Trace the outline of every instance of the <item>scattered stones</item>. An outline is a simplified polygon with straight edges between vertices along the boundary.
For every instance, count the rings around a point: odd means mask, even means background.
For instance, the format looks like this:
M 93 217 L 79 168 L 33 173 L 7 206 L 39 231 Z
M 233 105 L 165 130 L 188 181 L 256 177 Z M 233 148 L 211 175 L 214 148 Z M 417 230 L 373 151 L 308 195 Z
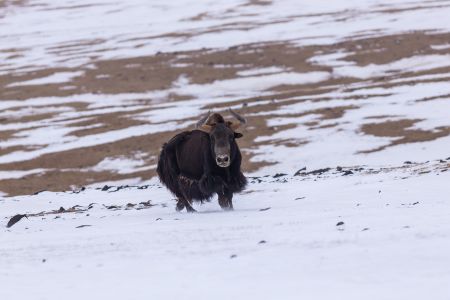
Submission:
M 342 176 L 345 176 L 354 174 L 351 170 L 347 170 L 346 172 L 345 170 Z

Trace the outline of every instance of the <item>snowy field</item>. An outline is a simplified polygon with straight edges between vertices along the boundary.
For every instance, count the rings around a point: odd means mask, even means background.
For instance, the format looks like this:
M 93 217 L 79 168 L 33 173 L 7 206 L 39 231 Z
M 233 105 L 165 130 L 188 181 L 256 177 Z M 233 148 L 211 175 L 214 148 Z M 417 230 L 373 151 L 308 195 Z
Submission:
M 450 299 L 450 37 L 450 1 L 362 0 L 305 1 L 285 0 L 178 1 L 3 0 L 0 7 L 0 299 L 239 299 Z M 224 213 L 215 200 L 196 207 L 198 214 L 176 213 L 174 197 L 155 178 L 156 161 L 161 145 L 176 133 L 190 128 L 208 109 L 224 113 L 229 106 L 249 119 L 239 143 L 244 156 L 243 169 L 250 182 L 247 189 L 234 197 L 234 211 Z M 7 222 L 17 214 L 28 216 L 7 229 Z

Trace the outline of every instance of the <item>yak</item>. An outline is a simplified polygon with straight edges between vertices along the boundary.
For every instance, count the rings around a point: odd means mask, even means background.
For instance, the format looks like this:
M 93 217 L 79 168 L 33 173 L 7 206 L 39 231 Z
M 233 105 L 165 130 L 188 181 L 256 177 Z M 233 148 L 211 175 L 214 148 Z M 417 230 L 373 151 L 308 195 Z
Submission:
M 241 163 L 242 157 L 236 139 L 243 137 L 241 133 L 234 131 L 247 122 L 244 118 L 229 108 L 230 113 L 235 117 L 237 121 L 226 121 L 220 113 L 209 113 L 198 121 L 195 130 L 182 132 L 176 135 L 162 146 L 157 165 L 157 173 L 160 180 L 177 198 L 176 211 L 182 211 L 185 207 L 188 213 L 197 211 L 191 206 L 193 201 L 209 201 L 214 194 L 218 194 L 218 202 L 223 210 L 233 210 L 232 198 L 234 193 L 242 191 L 248 182 L 241 171 Z

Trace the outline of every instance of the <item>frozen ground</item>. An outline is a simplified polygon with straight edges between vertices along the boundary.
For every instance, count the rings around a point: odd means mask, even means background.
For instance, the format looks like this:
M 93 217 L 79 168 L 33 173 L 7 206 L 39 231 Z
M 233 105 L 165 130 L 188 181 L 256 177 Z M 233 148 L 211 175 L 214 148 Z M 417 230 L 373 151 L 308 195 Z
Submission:
M 91 1 L 9 0 L 0 2 L 0 237 L 0 299 L 175 299 L 450 299 L 450 250 L 449 187 L 450 173 L 450 21 L 450 1 L 321 1 L 237 1 Z M 163 142 L 179 131 L 191 128 L 201 114 L 209 110 L 225 111 L 229 106 L 246 116 L 249 122 L 239 143 L 244 155 L 244 170 L 251 179 L 248 189 L 234 198 L 235 211 L 223 213 L 215 201 L 196 207 L 198 214 L 175 213 L 173 197 L 154 178 L 157 154 Z M 16 214 L 29 215 L 7 229 L 9 219 Z
M 323 173 L 253 178 L 245 194 L 235 196 L 235 212 L 222 212 L 215 201 L 198 207 L 197 214 L 176 213 L 170 196 L 153 180 L 146 186 L 122 188 L 110 187 L 104 191 L 92 188 L 83 191 L 54 193 L 44 192 L 34 196 L 23 196 L 0 201 L 0 216 L 5 219 L 13 213 L 41 213 L 41 215 L 24 219 L 9 229 L 2 229 L 1 264 L 1 299 L 58 299 L 63 294 L 65 299 L 171 299 L 175 298 L 192 299 L 328 299 L 332 298 L 345 299 L 448 299 L 450 274 L 448 198 L 449 161 L 409 164 L 397 168 L 353 169 L 353 174 L 345 175 L 345 171 L 330 170 Z M 70 212 L 58 212 L 61 206 Z

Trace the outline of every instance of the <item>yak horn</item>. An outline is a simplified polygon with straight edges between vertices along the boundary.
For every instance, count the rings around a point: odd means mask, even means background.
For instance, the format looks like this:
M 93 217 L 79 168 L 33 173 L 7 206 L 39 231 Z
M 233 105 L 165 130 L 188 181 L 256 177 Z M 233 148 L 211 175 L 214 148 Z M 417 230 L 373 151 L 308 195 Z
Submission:
M 196 129 L 210 133 L 209 132 L 211 131 L 212 127 L 212 126 L 207 124 L 209 120 L 211 113 L 211 111 L 207 111 L 209 112 L 196 123 Z
M 246 119 L 235 112 L 230 108 L 229 109 L 230 114 L 231 114 L 239 121 L 236 123 L 232 122 L 231 121 L 229 126 L 233 131 L 237 129 L 242 125 L 247 123 Z
M 211 114 L 211 111 L 207 111 L 209 112 L 196 123 L 196 127 L 197 129 L 199 128 L 206 123 Z

